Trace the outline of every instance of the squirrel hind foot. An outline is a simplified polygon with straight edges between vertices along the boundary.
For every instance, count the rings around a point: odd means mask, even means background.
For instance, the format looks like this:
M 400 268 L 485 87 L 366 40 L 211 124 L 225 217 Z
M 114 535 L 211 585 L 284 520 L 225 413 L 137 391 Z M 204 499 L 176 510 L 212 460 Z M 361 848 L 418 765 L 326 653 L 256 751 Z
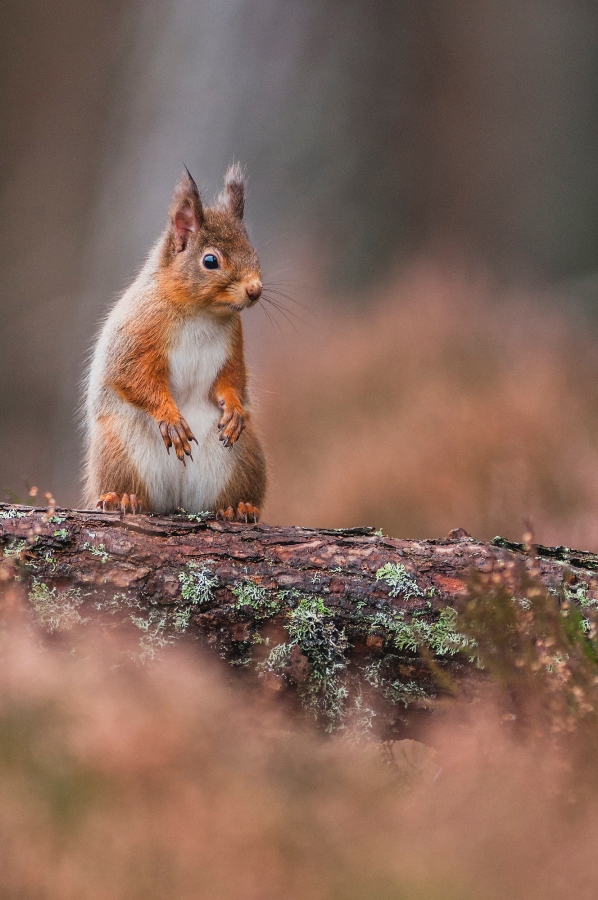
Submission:
M 95 507 L 103 511 L 118 510 L 123 517 L 128 511 L 134 515 L 142 511 L 143 506 L 139 499 L 135 493 L 123 493 L 109 492 L 100 496 Z
M 251 522 L 255 523 L 259 522 L 260 512 L 259 508 L 250 503 L 240 501 L 235 511 L 231 505 L 225 509 L 219 509 L 217 513 L 217 518 L 225 521 L 250 523 Z

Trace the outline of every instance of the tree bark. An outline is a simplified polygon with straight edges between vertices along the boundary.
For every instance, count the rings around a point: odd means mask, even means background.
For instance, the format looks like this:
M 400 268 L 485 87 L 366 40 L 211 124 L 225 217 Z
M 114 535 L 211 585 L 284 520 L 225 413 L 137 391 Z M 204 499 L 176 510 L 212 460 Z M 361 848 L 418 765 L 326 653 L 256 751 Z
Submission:
M 237 669 L 279 691 L 294 686 L 317 717 L 323 715 L 331 729 L 339 719 L 346 683 L 358 672 L 366 675 L 366 692 L 377 693 L 392 707 L 401 706 L 425 706 L 426 698 L 438 692 L 438 667 L 457 679 L 472 671 L 466 655 L 431 645 L 437 666 L 429 667 L 430 652 L 422 654 L 420 645 L 405 646 L 403 623 L 433 624 L 466 594 L 469 575 L 514 563 L 527 566 L 529 557 L 522 545 L 497 538 L 491 543 L 478 542 L 460 530 L 443 540 L 402 540 L 384 536 L 367 527 L 334 530 L 247 524 L 230 524 L 202 517 L 121 516 L 113 512 L 33 508 L 0 504 L 0 574 L 6 585 L 16 576 L 27 589 L 32 609 L 46 631 L 64 631 L 90 618 L 102 625 L 129 627 L 140 638 L 143 657 L 153 657 L 163 645 L 184 638 L 212 648 Z M 548 588 L 557 589 L 565 578 L 594 590 L 598 556 L 591 553 L 536 546 L 533 570 Z

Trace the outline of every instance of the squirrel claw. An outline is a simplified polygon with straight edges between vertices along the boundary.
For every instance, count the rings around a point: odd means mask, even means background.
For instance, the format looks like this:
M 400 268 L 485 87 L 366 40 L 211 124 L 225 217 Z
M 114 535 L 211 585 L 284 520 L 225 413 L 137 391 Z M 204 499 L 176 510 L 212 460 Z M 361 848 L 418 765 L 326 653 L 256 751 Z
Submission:
M 259 508 L 250 503 L 240 501 L 235 512 L 231 505 L 225 509 L 218 509 L 216 518 L 226 521 L 250 523 L 248 522 L 258 523 L 260 514 Z
M 100 496 L 95 507 L 104 511 L 118 510 L 123 517 L 128 511 L 134 515 L 142 510 L 142 504 L 135 493 L 126 493 L 121 494 L 114 492 L 109 492 Z
M 100 509 L 104 512 L 113 509 L 118 509 L 120 506 L 120 495 L 114 492 L 110 492 L 100 496 L 96 505 L 96 509 Z
M 250 503 L 239 502 L 237 510 L 237 515 L 238 519 L 241 519 L 247 523 L 249 522 L 258 523 L 260 513 L 259 508 Z
M 185 465 L 185 455 L 193 459 L 189 442 L 192 440 L 198 443 L 196 439 L 184 418 L 180 417 L 178 423 L 169 422 L 166 420 L 159 421 L 159 429 L 164 443 L 168 453 L 170 454 L 170 448 L 174 447 L 175 453 L 178 459 Z
M 245 419 L 242 412 L 236 409 L 227 408 L 224 413 L 218 424 L 219 438 L 223 443 L 226 448 L 230 448 L 236 443 L 245 427 Z

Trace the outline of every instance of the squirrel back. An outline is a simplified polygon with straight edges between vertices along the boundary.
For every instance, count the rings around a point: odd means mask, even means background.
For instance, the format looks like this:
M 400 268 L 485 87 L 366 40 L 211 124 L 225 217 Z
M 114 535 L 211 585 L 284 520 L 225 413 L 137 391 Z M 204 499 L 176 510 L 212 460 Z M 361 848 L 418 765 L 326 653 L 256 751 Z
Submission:
M 88 377 L 86 413 L 88 444 L 86 471 L 86 502 L 110 509 L 167 513 L 183 508 L 189 512 L 214 511 L 227 518 L 257 520 L 265 489 L 265 462 L 251 419 L 240 312 L 258 302 L 262 289 L 259 263 L 243 223 L 245 187 L 240 167 L 232 166 L 226 174 L 224 189 L 212 207 L 204 207 L 193 178 L 186 171 L 175 189 L 167 226 L 137 278 L 111 310 L 98 339 Z

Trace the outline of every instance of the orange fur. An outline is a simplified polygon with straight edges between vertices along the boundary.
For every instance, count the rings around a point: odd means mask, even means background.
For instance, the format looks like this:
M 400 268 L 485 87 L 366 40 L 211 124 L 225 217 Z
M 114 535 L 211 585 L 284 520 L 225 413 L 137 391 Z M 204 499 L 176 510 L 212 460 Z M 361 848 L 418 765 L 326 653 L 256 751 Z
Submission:
M 220 371 L 211 388 L 210 397 L 219 407 L 223 412 L 218 426 L 221 431 L 221 438 L 226 446 L 232 446 L 239 438 L 247 423 L 248 414 L 244 409 L 247 381 L 243 347 L 243 337 L 241 320 L 238 315 L 234 318 L 233 329 L 228 359 Z
M 88 455 L 89 465 L 93 470 L 87 473 L 88 481 L 101 485 L 111 485 L 111 491 L 120 495 L 127 493 L 132 493 L 136 495 L 143 506 L 147 505 L 147 494 L 145 488 L 128 455 L 126 449 L 115 430 L 111 416 L 103 416 L 98 421 L 98 427 L 94 433 Z M 88 505 L 94 505 L 104 491 L 98 490 L 87 496 Z
M 177 496 L 191 496 L 194 505 L 200 496 L 216 498 L 215 510 L 231 506 L 237 519 L 256 518 L 264 496 L 266 477 L 264 455 L 249 420 L 246 373 L 240 312 L 258 301 L 261 291 L 259 264 L 242 222 L 244 194 L 240 170 L 235 167 L 226 175 L 225 190 L 214 207 L 204 208 L 193 180 L 187 175 L 177 186 L 170 211 L 170 225 L 136 281 L 116 305 L 104 327 L 90 371 L 88 394 L 89 449 L 87 467 L 87 501 L 99 499 L 108 506 L 120 505 L 124 512 L 137 502 L 152 510 L 152 495 L 159 496 L 158 509 L 174 512 Z M 178 459 L 192 458 L 190 441 L 196 440 L 177 403 L 196 417 L 200 440 L 198 461 L 182 487 L 178 472 L 168 468 L 156 454 L 158 436 L 147 429 L 144 418 L 127 414 L 128 405 L 152 417 L 168 451 L 173 445 Z M 203 265 L 208 253 L 218 258 L 218 266 Z M 219 457 L 217 435 L 222 443 L 222 453 L 234 452 L 229 457 Z M 221 413 L 211 418 L 210 403 Z M 152 473 L 153 459 L 160 472 Z
M 263 504 L 266 487 L 266 469 L 264 456 L 257 435 L 249 422 L 238 443 L 238 448 L 241 452 L 241 462 L 236 468 L 232 477 L 216 501 L 216 510 L 222 510 L 231 507 L 236 510 L 240 502 L 250 503 L 259 509 Z
M 219 404 L 223 399 L 227 405 L 242 407 L 245 402 L 245 398 L 247 383 L 247 376 L 244 355 L 244 345 L 241 318 L 237 315 L 234 319 L 229 355 L 226 363 L 219 373 L 213 384 L 211 391 L 211 398 Z
M 148 315 L 138 319 L 129 329 L 124 351 L 119 355 L 118 366 L 113 373 L 109 383 L 124 399 L 147 412 L 158 422 L 165 420 L 171 422 L 180 419 L 180 414 L 171 395 L 168 384 L 168 352 L 171 332 L 175 321 L 174 311 L 165 304 L 150 310 Z

